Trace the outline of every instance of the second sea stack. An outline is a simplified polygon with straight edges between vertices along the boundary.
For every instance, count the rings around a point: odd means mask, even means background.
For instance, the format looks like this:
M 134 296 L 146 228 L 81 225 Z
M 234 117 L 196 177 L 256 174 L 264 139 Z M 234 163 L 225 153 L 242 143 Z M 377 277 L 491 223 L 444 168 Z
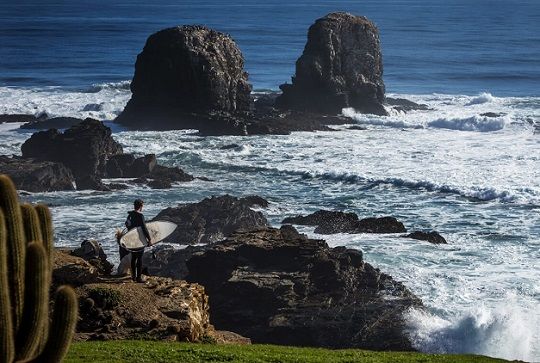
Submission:
M 386 115 L 386 111 L 382 105 L 385 99 L 385 88 L 383 80 L 383 67 L 378 28 L 366 17 L 353 15 L 348 13 L 336 12 L 319 19 L 309 28 L 308 39 L 302 55 L 296 62 L 296 74 L 292 78 L 292 84 L 284 84 L 280 86 L 283 93 L 276 101 L 276 106 L 286 109 L 294 109 L 319 113 L 337 114 L 341 112 L 342 108 L 353 107 L 359 112 Z
M 251 86 L 248 82 L 248 76 L 244 69 L 244 61 L 241 51 L 230 36 L 203 26 L 190 25 L 174 27 L 162 30 L 149 37 L 143 50 L 137 57 L 134 77 L 131 85 L 132 97 L 117 121 L 125 124 L 174 123 L 186 123 L 188 113 L 205 114 L 211 112 L 220 112 L 233 113 L 250 110 L 251 104 Z

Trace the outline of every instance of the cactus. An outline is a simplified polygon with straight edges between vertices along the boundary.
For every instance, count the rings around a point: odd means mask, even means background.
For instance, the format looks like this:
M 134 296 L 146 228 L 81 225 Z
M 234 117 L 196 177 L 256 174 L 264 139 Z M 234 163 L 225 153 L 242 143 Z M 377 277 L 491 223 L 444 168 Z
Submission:
M 49 291 L 52 279 L 52 265 L 53 239 L 52 220 L 48 208 L 43 205 L 33 206 L 29 204 L 19 205 L 16 188 L 8 177 L 0 175 L 0 362 L 24 361 L 47 362 L 61 362 L 68 351 L 77 321 L 78 305 L 76 294 L 72 288 L 65 286 L 59 287 L 56 296 L 52 321 L 49 325 Z

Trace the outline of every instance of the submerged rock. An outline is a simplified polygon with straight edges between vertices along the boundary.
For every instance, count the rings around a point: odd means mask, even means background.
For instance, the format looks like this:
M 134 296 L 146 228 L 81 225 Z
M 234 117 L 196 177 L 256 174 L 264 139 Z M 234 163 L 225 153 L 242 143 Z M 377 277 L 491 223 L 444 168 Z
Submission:
M 34 159 L 26 159 L 18 157 L 9 157 L 0 155 L 0 174 L 6 174 L 11 178 L 19 190 L 31 192 L 48 192 L 57 191 L 74 190 L 74 178 L 70 170 L 60 163 L 47 161 L 38 161 Z
M 386 115 L 387 113 L 382 104 L 385 100 L 385 88 L 383 80 L 383 67 L 378 28 L 370 20 L 364 17 L 341 12 L 329 14 L 319 19 L 309 28 L 307 41 L 302 56 L 296 61 L 296 72 L 292 79 L 292 84 L 284 84 L 280 87 L 284 93 L 276 99 L 276 105 L 281 108 L 337 114 L 341 112 L 342 108 L 353 107 L 359 112 Z
M 362 252 L 344 247 L 331 248 L 322 240 L 314 240 L 300 234 L 291 226 L 285 226 L 280 229 L 270 228 L 235 233 L 203 253 L 196 254 L 186 262 L 189 270 L 188 281 L 203 284 L 210 297 L 210 310 L 213 324 L 218 328 L 232 329 L 258 343 L 344 348 L 353 347 L 382 350 L 413 350 L 412 345 L 406 333 L 403 313 L 412 307 L 421 306 L 421 301 L 402 284 L 363 261 Z
M 241 52 L 232 38 L 226 34 L 201 26 L 186 25 L 161 30 L 148 38 L 144 48 L 137 58 L 134 77 L 131 85 L 132 97 L 125 109 L 117 119 L 119 123 L 133 124 L 144 122 L 171 122 L 181 124 L 190 121 L 186 114 L 193 113 L 207 113 L 213 111 L 223 111 L 231 113 L 250 110 L 252 102 L 250 97 L 251 86 L 248 82 L 248 76 L 244 69 L 244 60 Z
M 222 196 L 207 198 L 197 203 L 179 205 L 178 207 L 163 209 L 153 220 L 159 220 L 170 221 L 177 224 L 177 229 L 164 241 L 181 244 L 187 244 L 210 243 L 218 241 L 224 238 L 235 231 L 241 229 L 248 229 L 268 226 L 268 222 L 264 215 L 260 212 L 255 211 L 249 208 L 255 204 L 259 205 L 263 203 L 260 199 L 244 198 L 238 198 L 227 195 Z
M 349 213 L 338 211 L 332 211 L 320 210 L 306 216 L 298 216 L 285 218 L 282 222 L 284 224 L 292 224 L 317 226 L 314 233 L 324 234 L 347 233 L 399 233 L 406 232 L 405 225 L 393 217 L 367 218 L 360 220 L 355 213 Z
M 84 121 L 81 119 L 70 117 L 54 117 L 54 118 L 39 120 L 32 121 L 25 124 L 20 127 L 22 129 L 33 129 L 37 130 L 58 129 L 63 129 L 71 127 Z
M 444 237 L 441 236 L 438 232 L 434 231 L 426 232 L 419 231 L 415 231 L 402 237 L 409 238 L 427 241 L 434 244 L 447 244 L 447 242 Z

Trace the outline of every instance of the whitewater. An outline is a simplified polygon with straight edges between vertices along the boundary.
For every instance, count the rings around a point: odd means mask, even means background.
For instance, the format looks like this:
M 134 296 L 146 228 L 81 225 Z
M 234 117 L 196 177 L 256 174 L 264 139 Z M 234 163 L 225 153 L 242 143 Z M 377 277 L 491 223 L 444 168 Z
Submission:
M 133 184 L 128 190 L 111 193 L 90 191 L 31 194 L 22 197 L 28 201 L 50 203 L 54 215 L 58 245 L 75 247 L 85 238 L 98 238 L 113 261 L 117 261 L 116 245 L 113 238 L 114 229 L 120 226 L 133 199 L 138 196 L 146 200 L 146 213 L 150 218 L 166 207 L 185 202 L 196 202 L 207 196 L 228 193 L 234 195 L 259 194 L 272 203 L 264 212 L 275 227 L 287 216 L 308 213 L 321 209 L 352 211 L 363 217 L 391 215 L 403 221 L 408 230 L 437 230 L 450 244 L 438 246 L 393 235 L 316 235 L 310 227 L 298 228 L 310 236 L 325 239 L 332 246 L 344 245 L 362 250 L 366 260 L 404 283 L 423 300 L 427 310 L 408 312 L 409 331 L 418 349 L 429 352 L 475 353 L 504 358 L 540 362 L 540 160 L 539 151 L 540 97 L 503 97 L 485 92 L 469 95 L 429 94 L 424 95 L 394 94 L 388 95 L 427 105 L 428 109 L 403 113 L 389 107 L 390 116 L 357 115 L 351 108 L 342 111 L 353 123 L 366 129 L 349 129 L 349 125 L 335 126 L 335 131 L 294 133 L 288 136 L 224 137 L 198 137 L 195 130 L 164 131 L 129 131 L 111 123 L 129 100 L 129 81 L 96 85 L 79 89 L 55 87 L 0 87 L 0 114 L 30 113 L 35 115 L 91 117 L 105 121 L 126 152 L 138 154 L 155 153 L 160 163 L 178 166 L 196 176 L 205 176 L 211 180 L 177 184 L 170 190 L 153 190 Z M 0 154 L 20 154 L 20 146 L 33 132 L 18 130 L 19 124 L 1 124 L 0 129 Z

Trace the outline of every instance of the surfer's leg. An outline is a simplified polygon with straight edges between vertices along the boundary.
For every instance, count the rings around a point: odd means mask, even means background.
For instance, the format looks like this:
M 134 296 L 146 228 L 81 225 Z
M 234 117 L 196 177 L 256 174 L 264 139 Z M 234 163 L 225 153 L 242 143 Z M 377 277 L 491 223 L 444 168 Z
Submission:
M 136 271 L 137 253 L 135 252 L 131 252 L 131 272 L 132 280 L 135 281 L 136 279 Z

